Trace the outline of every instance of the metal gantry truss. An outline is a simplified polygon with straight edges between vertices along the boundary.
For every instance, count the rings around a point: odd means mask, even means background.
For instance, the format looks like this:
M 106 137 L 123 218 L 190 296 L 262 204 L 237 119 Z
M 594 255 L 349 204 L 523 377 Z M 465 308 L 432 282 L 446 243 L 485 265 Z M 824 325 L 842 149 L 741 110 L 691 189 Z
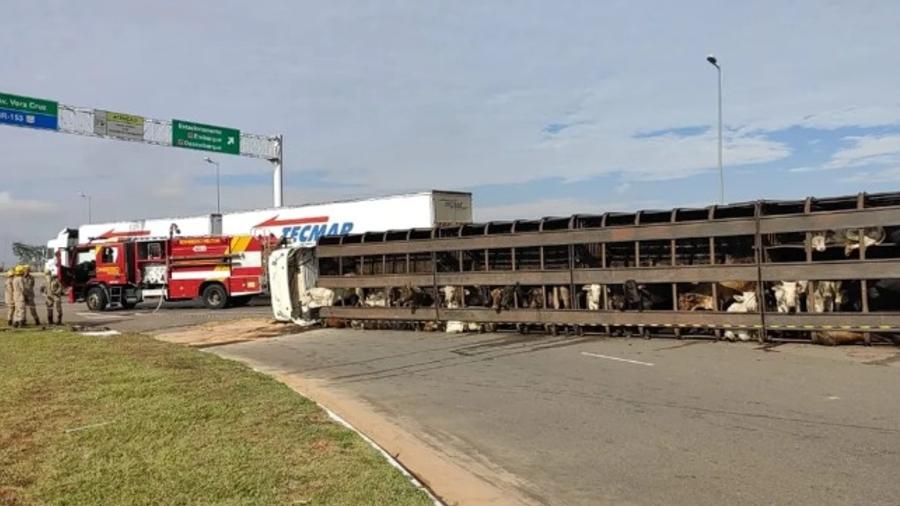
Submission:
M 174 147 L 172 143 L 172 121 L 144 117 L 144 133 L 142 139 L 135 139 L 95 133 L 94 122 L 95 109 L 68 105 L 60 103 L 58 109 L 58 132 L 100 138 L 170 147 Z M 279 135 L 264 135 L 241 132 L 240 137 L 240 156 L 267 160 L 274 165 L 273 182 L 273 203 L 275 207 L 281 207 L 283 203 L 282 147 L 284 139 Z

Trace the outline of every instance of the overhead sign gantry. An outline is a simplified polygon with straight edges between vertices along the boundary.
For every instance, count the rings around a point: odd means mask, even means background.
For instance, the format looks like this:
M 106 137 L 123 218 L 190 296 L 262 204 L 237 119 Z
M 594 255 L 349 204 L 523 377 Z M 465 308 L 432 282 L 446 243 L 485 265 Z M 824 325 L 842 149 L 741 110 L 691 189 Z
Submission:
M 161 120 L 125 113 L 66 105 L 51 100 L 12 94 L 0 93 L 0 124 L 47 130 L 93 137 L 199 150 L 268 160 L 274 166 L 273 181 L 273 203 L 275 207 L 283 207 L 283 137 L 279 135 L 264 135 L 242 132 L 238 129 L 180 120 Z

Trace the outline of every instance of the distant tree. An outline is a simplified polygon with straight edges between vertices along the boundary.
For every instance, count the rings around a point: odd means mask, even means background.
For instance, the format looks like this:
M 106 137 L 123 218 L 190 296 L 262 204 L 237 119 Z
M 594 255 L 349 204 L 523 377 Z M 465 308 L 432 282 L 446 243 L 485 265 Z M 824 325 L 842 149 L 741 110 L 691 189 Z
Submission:
M 15 242 L 12 245 L 12 252 L 18 259 L 21 264 L 30 265 L 34 269 L 39 270 L 43 268 L 43 264 L 46 257 L 46 247 L 38 245 L 31 245 Z

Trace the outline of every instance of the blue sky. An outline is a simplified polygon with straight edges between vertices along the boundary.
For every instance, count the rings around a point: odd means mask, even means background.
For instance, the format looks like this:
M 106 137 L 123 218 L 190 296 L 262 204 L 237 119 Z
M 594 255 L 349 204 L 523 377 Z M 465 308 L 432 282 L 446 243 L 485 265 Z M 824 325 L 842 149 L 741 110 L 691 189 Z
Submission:
M 897 92 L 900 5 L 895 2 L 827 3 L 809 1 L 733 3 L 709 2 L 464 2 L 404 1 L 359 2 L 219 1 L 133 3 L 98 0 L 80 2 L 15 0 L 4 6 L 4 18 L 29 29 L 0 31 L 5 55 L 2 91 L 160 118 L 183 118 L 261 133 L 284 134 L 287 204 L 435 188 L 473 190 L 477 219 L 509 218 L 626 209 L 705 205 L 716 201 L 716 75 L 705 55 L 716 52 L 724 72 L 726 195 L 730 201 L 893 190 L 900 186 L 900 97 Z M 42 242 L 63 227 L 87 220 L 78 190 L 93 194 L 95 220 L 203 213 L 215 207 L 214 172 L 201 153 L 0 127 L 3 178 L 0 187 L 0 261 L 7 260 L 10 241 Z M 256 208 L 271 204 L 270 167 L 259 160 L 222 156 L 223 206 L 227 209 Z

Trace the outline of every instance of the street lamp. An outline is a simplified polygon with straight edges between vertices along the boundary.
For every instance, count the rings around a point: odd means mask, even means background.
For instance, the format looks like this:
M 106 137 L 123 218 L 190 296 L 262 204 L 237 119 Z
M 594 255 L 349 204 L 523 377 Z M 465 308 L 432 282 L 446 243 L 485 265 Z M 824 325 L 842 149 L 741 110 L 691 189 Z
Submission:
M 87 201 L 88 217 L 88 223 L 91 224 L 92 222 L 92 196 L 88 195 L 83 192 L 79 192 L 79 196 Z
M 711 54 L 707 56 L 706 60 L 717 69 L 718 79 L 718 161 L 720 185 L 720 203 L 725 204 L 725 185 L 724 180 L 723 157 L 722 122 L 722 70 L 717 58 Z
M 204 160 L 208 163 L 215 165 L 216 169 L 216 179 L 217 201 L 217 214 L 221 214 L 220 199 L 220 167 L 218 162 L 213 160 L 209 157 L 205 157 Z

